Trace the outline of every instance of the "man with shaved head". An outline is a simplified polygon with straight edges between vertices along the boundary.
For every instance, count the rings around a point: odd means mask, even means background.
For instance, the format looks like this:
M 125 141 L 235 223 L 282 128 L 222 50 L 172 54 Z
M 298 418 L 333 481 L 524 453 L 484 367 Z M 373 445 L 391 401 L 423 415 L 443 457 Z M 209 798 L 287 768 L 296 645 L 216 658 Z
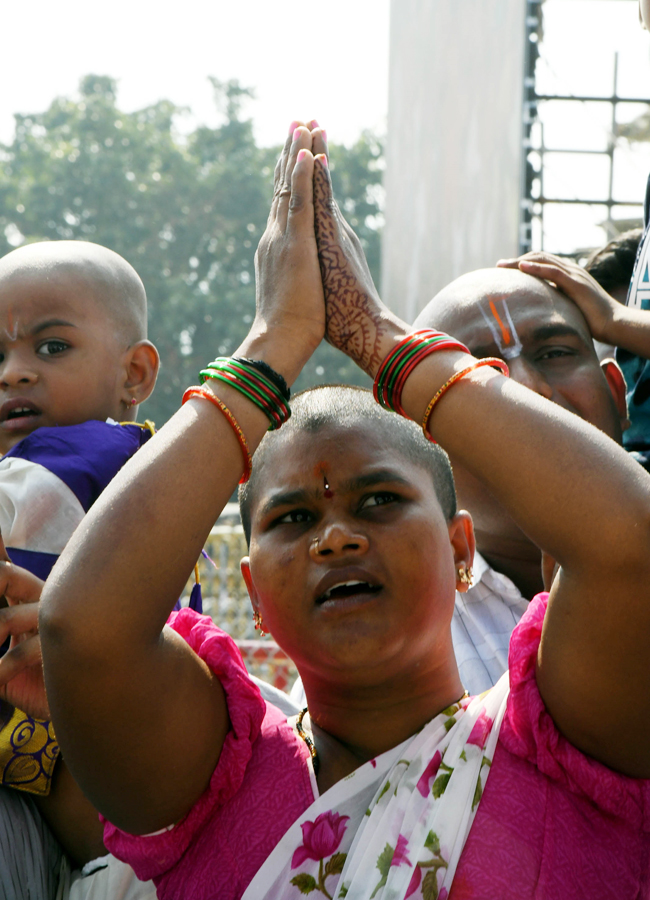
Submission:
M 500 357 L 509 364 L 511 378 L 586 420 L 620 443 L 627 421 L 623 375 L 614 360 L 599 362 L 587 323 L 576 305 L 547 282 L 515 269 L 497 268 L 476 271 L 458 278 L 436 295 L 413 324 L 445 331 L 466 344 L 472 354 L 478 357 Z M 461 676 L 471 693 L 479 693 L 494 684 L 507 667 L 509 636 L 531 598 L 543 588 L 541 553 L 483 485 L 452 459 L 459 504 L 473 515 L 477 545 L 473 586 L 465 595 L 458 594 L 452 632 Z M 468 421 L 468 440 L 481 440 Z

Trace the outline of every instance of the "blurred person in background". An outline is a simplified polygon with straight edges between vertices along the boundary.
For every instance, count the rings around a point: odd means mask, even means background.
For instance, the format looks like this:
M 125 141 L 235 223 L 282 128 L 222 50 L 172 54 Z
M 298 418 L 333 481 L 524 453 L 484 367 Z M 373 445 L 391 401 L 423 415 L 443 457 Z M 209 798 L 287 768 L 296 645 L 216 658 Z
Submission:
M 583 266 L 609 295 L 622 304 L 626 303 L 640 242 L 643 235 L 643 228 L 634 228 L 618 235 L 601 248 L 594 250 Z M 596 341 L 596 349 L 600 360 L 614 356 L 616 347 Z

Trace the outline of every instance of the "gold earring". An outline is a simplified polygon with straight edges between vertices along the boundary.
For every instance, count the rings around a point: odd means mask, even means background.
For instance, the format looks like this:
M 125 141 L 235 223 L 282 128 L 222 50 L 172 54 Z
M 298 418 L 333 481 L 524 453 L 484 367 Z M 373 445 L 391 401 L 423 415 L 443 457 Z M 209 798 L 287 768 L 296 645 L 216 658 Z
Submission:
M 255 625 L 255 630 L 259 630 L 261 633 L 263 635 L 268 633 L 264 627 L 263 619 L 261 615 L 258 610 L 254 610 L 253 616 L 253 620 Z
M 467 567 L 463 566 L 459 566 L 457 571 L 459 580 L 464 584 L 471 586 L 473 581 L 473 572 L 471 567 Z

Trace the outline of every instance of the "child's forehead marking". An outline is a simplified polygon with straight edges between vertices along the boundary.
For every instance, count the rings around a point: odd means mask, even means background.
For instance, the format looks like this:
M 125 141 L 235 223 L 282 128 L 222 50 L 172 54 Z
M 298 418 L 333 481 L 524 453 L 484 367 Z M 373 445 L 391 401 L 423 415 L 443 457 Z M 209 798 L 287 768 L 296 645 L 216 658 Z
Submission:
M 10 306 L 7 313 L 7 321 L 4 332 L 8 340 L 14 342 L 16 341 L 18 335 L 19 323 L 19 317 L 15 315 L 13 310 Z
M 520 356 L 523 348 L 510 313 L 506 298 L 499 300 L 489 299 L 488 304 L 481 304 L 479 308 L 495 343 L 504 359 L 513 359 Z

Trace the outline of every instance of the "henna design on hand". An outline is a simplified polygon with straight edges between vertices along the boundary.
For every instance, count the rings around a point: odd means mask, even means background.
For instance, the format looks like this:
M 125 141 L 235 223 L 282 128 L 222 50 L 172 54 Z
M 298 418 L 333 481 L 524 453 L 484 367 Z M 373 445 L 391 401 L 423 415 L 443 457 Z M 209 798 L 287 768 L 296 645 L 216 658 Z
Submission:
M 317 159 L 314 174 L 315 228 L 326 307 L 326 339 L 347 355 L 371 376 L 375 373 L 385 355 L 381 339 L 386 336 L 385 308 L 378 296 L 359 239 L 342 216 L 333 198 L 329 170 Z

